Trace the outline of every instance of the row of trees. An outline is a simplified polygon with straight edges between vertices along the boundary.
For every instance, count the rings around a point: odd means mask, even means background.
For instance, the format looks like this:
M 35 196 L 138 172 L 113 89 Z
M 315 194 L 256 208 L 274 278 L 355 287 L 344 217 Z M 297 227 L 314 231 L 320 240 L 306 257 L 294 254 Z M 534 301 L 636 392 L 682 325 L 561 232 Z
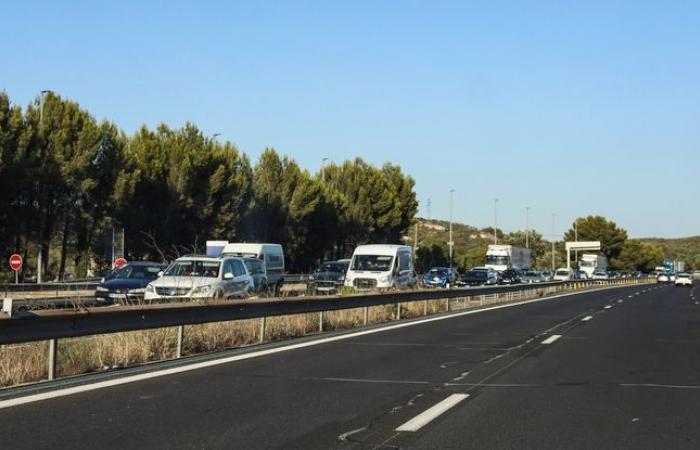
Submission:
M 413 180 L 392 163 L 377 168 L 359 159 L 328 165 L 316 175 L 272 149 L 266 149 L 255 164 L 232 144 L 210 139 L 191 123 L 175 130 L 163 124 L 153 130 L 144 126 L 130 137 L 110 121 L 98 122 L 76 103 L 49 93 L 24 109 L 11 103 L 7 95 L 0 92 L 0 191 L 4 197 L 0 207 L 0 254 L 21 253 L 32 268 L 40 249 L 51 276 L 70 271 L 83 276 L 90 266 L 110 264 L 104 260 L 105 234 L 114 226 L 124 228 L 127 256 L 136 259 L 170 260 L 184 253 L 203 251 L 206 239 L 277 242 L 284 245 L 290 270 L 306 270 L 325 257 L 345 257 L 356 244 L 367 242 L 400 242 L 417 210 Z

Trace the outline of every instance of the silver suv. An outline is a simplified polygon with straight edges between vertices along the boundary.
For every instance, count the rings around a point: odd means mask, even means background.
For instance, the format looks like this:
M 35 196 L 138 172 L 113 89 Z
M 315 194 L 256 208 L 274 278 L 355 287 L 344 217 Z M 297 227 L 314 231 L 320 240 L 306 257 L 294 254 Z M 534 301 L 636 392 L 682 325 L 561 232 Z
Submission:
M 149 284 L 145 290 L 145 300 L 188 298 L 212 298 L 216 299 L 243 298 L 254 290 L 254 281 L 241 257 L 223 257 L 187 256 L 176 259 L 164 272 L 160 277 Z

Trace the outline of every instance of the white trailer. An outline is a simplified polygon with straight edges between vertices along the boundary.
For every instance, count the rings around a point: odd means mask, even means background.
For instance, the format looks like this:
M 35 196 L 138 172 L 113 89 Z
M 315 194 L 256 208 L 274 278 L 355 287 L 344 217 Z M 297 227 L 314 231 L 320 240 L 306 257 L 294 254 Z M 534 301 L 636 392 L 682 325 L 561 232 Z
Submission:
M 607 258 L 602 255 L 587 253 L 580 256 L 579 264 L 580 270 L 586 273 L 588 279 L 592 278 L 594 272 L 599 271 L 606 271 L 608 266 Z
M 508 269 L 525 270 L 531 268 L 531 253 L 530 249 L 522 248 L 510 245 L 489 245 L 487 250 L 485 267 L 493 269 L 500 272 Z

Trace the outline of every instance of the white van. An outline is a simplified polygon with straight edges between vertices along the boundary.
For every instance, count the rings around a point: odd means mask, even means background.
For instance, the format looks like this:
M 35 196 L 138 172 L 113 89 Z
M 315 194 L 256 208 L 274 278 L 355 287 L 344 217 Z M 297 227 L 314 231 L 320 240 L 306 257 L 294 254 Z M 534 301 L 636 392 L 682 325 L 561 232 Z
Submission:
M 264 261 L 269 286 L 276 286 L 282 283 L 285 271 L 285 263 L 283 249 L 280 244 L 260 243 L 227 243 L 223 248 L 221 255 L 226 256 L 254 257 Z
M 360 289 L 410 287 L 416 285 L 416 279 L 413 267 L 412 247 L 403 245 L 361 245 L 356 248 L 345 278 L 345 286 Z

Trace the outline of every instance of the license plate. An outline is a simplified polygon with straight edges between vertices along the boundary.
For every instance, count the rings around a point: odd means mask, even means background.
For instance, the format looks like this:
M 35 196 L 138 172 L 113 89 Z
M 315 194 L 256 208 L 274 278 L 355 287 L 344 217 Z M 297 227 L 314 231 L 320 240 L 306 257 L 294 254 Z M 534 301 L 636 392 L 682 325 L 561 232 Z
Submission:
M 127 298 L 126 294 L 122 294 L 110 293 L 109 296 L 109 298 L 121 299 L 125 299 Z

